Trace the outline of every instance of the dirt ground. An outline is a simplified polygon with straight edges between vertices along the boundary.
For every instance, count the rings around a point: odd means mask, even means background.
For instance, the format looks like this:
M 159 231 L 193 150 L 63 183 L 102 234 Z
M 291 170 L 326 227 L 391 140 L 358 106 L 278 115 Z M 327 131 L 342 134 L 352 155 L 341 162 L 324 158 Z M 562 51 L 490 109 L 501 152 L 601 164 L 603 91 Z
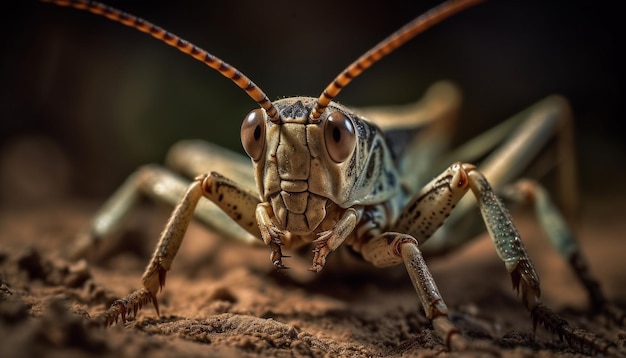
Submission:
M 425 317 L 412 286 L 402 269 L 356 272 L 328 267 L 318 276 L 305 271 L 311 259 L 288 258 L 289 274 L 274 272 L 267 249 L 236 245 L 193 223 L 159 299 L 161 318 L 150 305 L 127 323 L 105 328 L 91 326 L 88 320 L 107 309 L 113 301 L 140 287 L 140 278 L 169 210 L 147 204 L 129 222 L 129 229 L 80 262 L 67 261 L 67 250 L 102 202 L 92 197 L 109 193 L 114 184 L 98 178 L 134 168 L 163 146 L 177 139 L 201 137 L 224 144 L 229 137 L 238 144 L 240 108 L 251 108 L 247 97 L 242 107 L 225 93 L 228 86 L 171 49 L 153 50 L 151 40 L 136 37 L 120 25 L 97 22 L 92 16 L 33 2 L 13 2 L 20 10 L 4 11 L 2 50 L 0 112 L 0 357 L 175 357 L 179 356 L 260 357 L 380 357 L 481 356 L 476 352 L 449 352 Z M 525 2 L 488 2 L 469 16 L 445 24 L 443 34 L 418 40 L 427 46 L 414 46 L 386 59 L 387 68 L 341 95 L 384 102 L 407 93 L 412 101 L 416 89 L 442 77 L 457 80 L 467 95 L 467 128 L 478 131 L 476 119 L 503 118 L 549 93 L 558 92 L 571 99 L 581 140 L 580 174 L 589 184 L 576 231 L 593 272 L 611 303 L 626 310 L 625 195 L 613 193 L 624 189 L 624 141 L 620 125 L 623 58 L 617 50 L 623 42 L 621 11 L 591 1 Z M 176 7 L 140 2 L 120 6 L 203 45 L 243 69 L 272 96 L 319 93 L 318 81 L 325 72 L 329 76 L 402 24 L 407 1 L 388 4 L 386 16 L 374 7 L 369 18 L 362 17 L 334 16 L 323 26 L 302 26 L 311 16 L 287 3 L 249 2 L 245 7 L 235 2 L 204 3 Z M 488 341 L 505 357 L 580 357 L 555 335 L 539 327 L 534 334 L 532 320 L 511 287 L 511 281 L 485 234 L 456 253 L 427 260 L 454 321 L 468 338 Z M 585 292 L 527 213 L 515 218 L 542 281 L 542 300 L 574 325 L 612 340 L 626 356 L 626 329 L 610 324 L 607 315 L 591 315 Z M 315 9 L 333 9 L 335 14 L 354 13 L 354 4 L 315 1 Z M 249 26 L 259 19 L 267 19 L 263 37 Z M 309 54 L 293 38 L 317 44 Z M 334 35 L 312 42 L 318 33 Z M 272 62 L 260 61 L 258 56 L 272 55 Z M 246 97 L 239 91 L 233 91 L 234 98 Z
M 378 271 L 358 275 L 330 269 L 317 276 L 304 270 L 307 262 L 291 259 L 292 276 L 273 272 L 267 249 L 243 246 L 222 240 L 198 224 L 192 224 L 160 298 L 160 319 L 152 307 L 145 307 L 133 321 L 105 329 L 89 326 L 87 318 L 105 310 L 114 300 L 139 287 L 141 274 L 167 210 L 147 205 L 133 219 L 128 232 L 103 247 L 88 261 L 69 262 L 62 257 L 74 237 L 85 225 L 99 203 L 66 202 L 19 210 L 4 208 L 0 215 L 0 356 L 76 357 L 197 356 L 349 356 L 359 357 L 382 356 L 475 356 L 479 353 L 448 353 L 421 311 L 411 284 L 405 276 L 395 271 Z M 452 312 L 452 318 L 467 336 L 490 341 L 507 357 L 542 356 L 578 356 L 555 336 L 541 328 L 533 335 L 532 321 L 511 288 L 509 279 L 488 238 L 484 235 L 457 253 L 429 260 L 431 269 Z M 623 329 L 607 324 L 606 317 L 588 315 L 585 294 L 528 215 L 519 215 L 517 220 L 542 279 L 544 301 L 571 323 L 608 338 L 626 352 L 626 336 Z M 586 206 L 581 224 L 580 237 L 594 273 L 612 302 L 624 308 L 626 296 L 622 235 L 626 230 L 626 222 L 616 219 L 609 206 L 599 204 Z

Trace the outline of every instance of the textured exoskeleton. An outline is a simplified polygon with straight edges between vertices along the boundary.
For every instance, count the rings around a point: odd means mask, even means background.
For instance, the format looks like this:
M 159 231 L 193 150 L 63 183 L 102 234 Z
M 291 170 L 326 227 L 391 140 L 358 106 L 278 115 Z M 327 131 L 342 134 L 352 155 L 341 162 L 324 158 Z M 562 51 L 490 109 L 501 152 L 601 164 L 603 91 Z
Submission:
M 148 33 L 210 66 L 234 82 L 261 106 L 247 114 L 241 128 L 242 144 L 252 163 L 238 155 L 203 142 L 186 141 L 174 146 L 168 157 L 168 166 L 194 179 L 190 182 L 159 166 L 146 166 L 130 177 L 104 206 L 75 247 L 77 255 L 118 227 L 142 194 L 176 205 L 142 278 L 143 288 L 116 302 L 100 318 L 108 324 L 152 301 L 158 313 L 157 292 L 162 288 L 190 221 L 195 217 L 228 236 L 247 242 L 261 242 L 270 248 L 270 259 L 277 269 L 285 268 L 283 251 L 311 244 L 313 252 L 311 272 L 323 270 L 327 256 L 343 245 L 377 267 L 404 264 L 426 314 L 444 341 L 455 350 L 471 347 L 448 317 L 448 310 L 421 253 L 439 254 L 456 247 L 474 237 L 479 217 L 489 233 L 497 251 L 534 320 L 567 339 L 572 346 L 586 352 L 618 353 L 614 344 L 592 334 L 575 329 L 540 302 L 540 281 L 502 198 L 513 204 L 534 203 L 540 222 L 558 251 L 567 259 L 589 293 L 593 306 L 601 308 L 607 304 L 597 283 L 589 273 L 575 239 L 545 190 L 533 180 L 515 181 L 551 138 L 556 137 L 559 151 L 571 151 L 571 119 L 567 102 L 559 96 L 548 97 L 456 150 L 448 152 L 450 133 L 460 102 L 460 93 L 451 83 L 435 83 L 420 102 L 396 108 L 351 109 L 332 101 L 342 88 L 371 65 L 429 27 L 478 1 L 462 0 L 447 2 L 412 21 L 362 56 L 339 75 L 319 97 L 291 97 L 272 102 L 252 81 L 217 57 L 144 20 L 97 3 L 75 0 L 52 0 L 59 4 L 88 10 Z M 563 191 L 574 192 L 574 160 L 567 155 L 559 167 Z M 481 158 L 481 168 L 469 163 Z M 478 207 L 480 216 L 471 209 Z

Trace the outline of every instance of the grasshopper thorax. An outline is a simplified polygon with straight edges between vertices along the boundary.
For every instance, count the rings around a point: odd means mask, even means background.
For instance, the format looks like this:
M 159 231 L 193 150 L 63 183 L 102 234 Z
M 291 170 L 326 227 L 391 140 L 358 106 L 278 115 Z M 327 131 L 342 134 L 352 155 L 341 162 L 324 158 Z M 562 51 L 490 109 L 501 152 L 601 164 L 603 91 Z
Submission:
M 381 202 L 396 194 L 398 187 L 395 170 L 381 131 L 376 126 L 337 103 L 331 102 L 318 120 L 310 120 L 310 114 L 318 100 L 314 97 L 294 97 L 278 100 L 273 103 L 280 116 L 280 122 L 272 121 L 262 109 L 255 109 L 246 116 L 241 129 L 242 145 L 254 162 L 256 183 L 263 202 L 269 202 L 272 207 L 278 226 L 295 234 L 305 235 L 321 230 L 320 225 L 325 219 L 334 221 L 334 216 L 325 215 L 328 210 L 338 211 L 356 205 L 365 205 Z

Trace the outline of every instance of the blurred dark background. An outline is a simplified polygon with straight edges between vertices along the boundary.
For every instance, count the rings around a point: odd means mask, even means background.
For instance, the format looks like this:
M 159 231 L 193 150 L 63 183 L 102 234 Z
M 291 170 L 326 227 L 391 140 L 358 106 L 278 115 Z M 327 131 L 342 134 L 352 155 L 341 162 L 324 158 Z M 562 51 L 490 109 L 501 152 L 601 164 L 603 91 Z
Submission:
M 239 130 L 242 117 L 256 105 L 245 93 L 210 68 L 140 32 L 86 12 L 33 1 L 17 1 L 1 12 L 0 105 L 0 202 L 32 205 L 43 199 L 70 195 L 83 198 L 104 198 L 139 164 L 162 161 L 168 147 L 180 138 L 202 138 L 240 151 Z M 622 189 L 626 174 L 622 162 L 626 149 L 622 128 L 623 36 L 619 30 L 625 19 L 614 1 L 580 1 L 502 0 L 487 2 L 461 13 L 419 36 L 363 74 L 338 96 L 340 103 L 356 105 L 403 103 L 417 99 L 431 83 L 442 78 L 456 81 L 465 93 L 461 135 L 474 135 L 552 93 L 561 93 L 571 101 L 575 117 L 582 189 L 585 196 L 612 196 Z M 269 2 L 145 1 L 111 1 L 107 3 L 146 19 L 194 43 L 229 62 L 255 81 L 273 99 L 297 95 L 316 96 L 344 67 L 390 33 L 439 2 L 423 1 L 340 2 L 336 1 L 295 2 L 282 0 Z

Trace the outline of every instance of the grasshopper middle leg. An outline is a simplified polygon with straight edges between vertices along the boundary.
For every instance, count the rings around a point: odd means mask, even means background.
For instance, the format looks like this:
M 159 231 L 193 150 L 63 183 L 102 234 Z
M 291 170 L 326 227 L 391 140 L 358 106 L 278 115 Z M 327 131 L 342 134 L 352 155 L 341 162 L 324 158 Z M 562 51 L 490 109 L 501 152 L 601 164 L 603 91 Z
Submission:
M 609 304 L 598 283 L 591 273 L 572 227 L 571 219 L 577 207 L 576 167 L 573 144 L 573 133 L 571 111 L 566 100 L 559 96 L 551 96 L 546 98 L 458 148 L 450 154 L 447 158 L 461 158 L 465 161 L 481 161 L 481 171 L 488 180 L 494 191 L 506 201 L 508 207 L 512 209 L 528 207 L 535 212 L 537 220 L 552 245 L 568 263 L 588 294 L 592 312 L 606 312 L 610 319 L 623 326 L 624 313 Z M 460 201 L 441 230 L 437 231 L 422 249 L 426 256 L 441 254 L 461 246 L 483 230 L 483 226 L 470 210 L 475 209 L 476 200 L 469 196 Z M 559 196 L 563 205 L 557 206 L 550 197 L 547 190 L 536 181 L 527 179 L 519 179 L 533 164 L 542 170 L 556 170 L 557 188 L 560 192 Z M 546 153 L 544 149 L 555 149 Z

